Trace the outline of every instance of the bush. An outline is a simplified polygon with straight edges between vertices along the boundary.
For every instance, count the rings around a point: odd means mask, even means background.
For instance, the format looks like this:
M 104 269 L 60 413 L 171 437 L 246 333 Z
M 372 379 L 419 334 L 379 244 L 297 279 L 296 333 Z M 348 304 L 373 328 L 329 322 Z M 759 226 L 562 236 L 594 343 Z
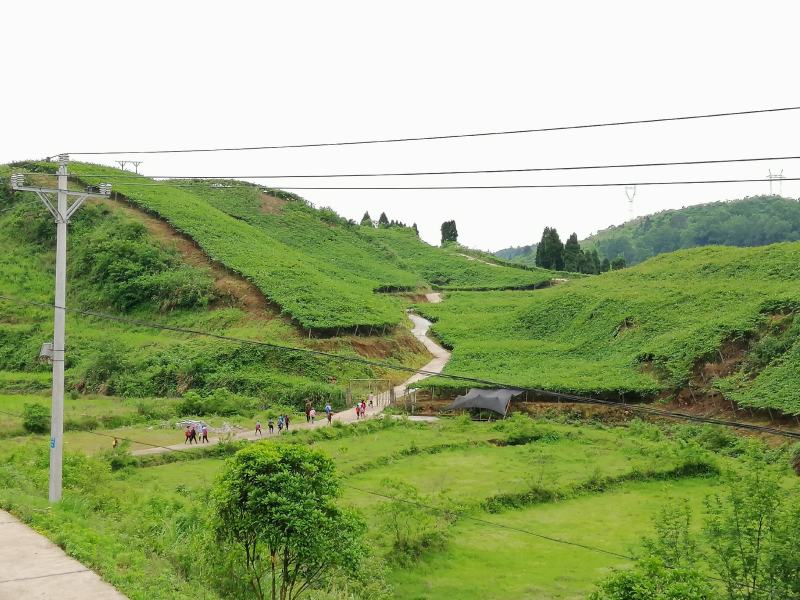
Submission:
M 504 432 L 506 436 L 505 443 L 512 446 L 517 445 L 522 445 L 538 441 L 550 442 L 559 440 L 562 436 L 558 432 L 550 428 L 537 423 L 529 417 L 526 416 L 521 413 L 512 413 L 511 417 L 497 423 L 496 428 Z
M 25 404 L 23 410 L 23 426 L 25 430 L 31 433 L 47 433 L 50 429 L 50 413 L 49 409 L 42 405 L 38 404 Z
M 212 414 L 222 416 L 242 415 L 246 416 L 251 415 L 255 407 L 252 399 L 234 394 L 224 388 L 220 388 L 205 397 L 194 391 L 187 392 L 177 406 L 177 410 L 180 415 L 206 416 Z

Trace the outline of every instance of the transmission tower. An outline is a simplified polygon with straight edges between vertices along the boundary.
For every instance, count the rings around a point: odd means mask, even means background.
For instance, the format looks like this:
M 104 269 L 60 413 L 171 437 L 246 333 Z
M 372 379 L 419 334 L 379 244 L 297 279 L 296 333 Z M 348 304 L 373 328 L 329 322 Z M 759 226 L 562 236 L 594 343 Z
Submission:
M 625 191 L 628 201 L 629 215 L 631 221 L 634 217 L 634 199 L 636 195 L 637 190 L 635 185 L 630 186 L 626 186 Z
M 773 195 L 773 183 L 777 181 L 778 195 L 782 195 L 782 180 L 785 179 L 783 173 L 783 169 L 779 172 L 781 173 L 773 174 L 770 168 L 768 177 L 769 183 L 769 191 L 770 195 Z

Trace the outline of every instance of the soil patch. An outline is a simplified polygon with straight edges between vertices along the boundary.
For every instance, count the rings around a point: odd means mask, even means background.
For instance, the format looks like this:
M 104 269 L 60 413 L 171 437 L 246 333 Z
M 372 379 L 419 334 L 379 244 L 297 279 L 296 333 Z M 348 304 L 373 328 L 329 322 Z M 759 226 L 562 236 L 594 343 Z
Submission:
M 261 319 L 271 319 L 280 317 L 280 308 L 268 301 L 261 291 L 247 279 L 232 272 L 221 264 L 211 260 L 199 246 L 190 238 L 180 233 L 165 221 L 121 200 L 114 203 L 104 203 L 141 222 L 152 236 L 164 245 L 175 249 L 186 263 L 209 271 L 214 281 L 214 287 L 220 298 L 215 305 L 234 305 L 243 309 L 251 316 Z
M 285 206 L 286 201 L 268 194 L 266 193 L 261 193 L 261 203 L 260 208 L 263 213 L 268 214 L 280 214 Z

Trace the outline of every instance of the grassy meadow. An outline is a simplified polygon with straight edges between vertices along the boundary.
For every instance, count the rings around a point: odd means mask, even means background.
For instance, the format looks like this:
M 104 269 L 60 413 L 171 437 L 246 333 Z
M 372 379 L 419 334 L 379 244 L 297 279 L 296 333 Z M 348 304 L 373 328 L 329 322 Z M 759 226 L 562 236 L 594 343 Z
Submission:
M 559 544 L 519 531 L 523 530 L 625 554 L 636 553 L 641 535 L 651 532 L 651 519 L 665 504 L 685 499 L 700 514 L 704 498 L 718 489 L 721 471 L 737 468 L 737 457 L 755 446 L 726 432 L 706 428 L 633 423 L 625 427 L 565 420 L 555 414 L 537 421 L 520 415 L 501 423 L 475 423 L 463 418 L 423 424 L 390 418 L 295 433 L 258 442 L 309 444 L 334 458 L 342 482 L 341 504 L 357 508 L 366 518 L 373 555 L 359 568 L 371 573 L 371 581 L 350 592 L 360 597 L 445 598 L 504 598 L 513 597 L 584 598 L 612 568 L 626 568 L 628 560 Z M 65 467 L 65 500 L 47 511 L 45 441 L 26 436 L 9 438 L 0 448 L 0 504 L 21 516 L 135 600 L 173 598 L 203 585 L 206 599 L 225 597 L 214 581 L 216 570 L 202 559 L 202 545 L 208 543 L 207 495 L 228 455 L 241 445 L 221 445 L 196 453 L 176 453 L 138 460 L 100 448 L 69 449 Z M 786 475 L 786 485 L 796 485 L 788 473 L 785 449 L 770 450 L 775 468 Z M 121 412 L 113 399 L 104 408 L 92 407 L 98 415 Z M 309 597 L 330 599 L 341 597 L 317 590 Z M 3 406 L 9 406 L 13 399 L 3 397 Z

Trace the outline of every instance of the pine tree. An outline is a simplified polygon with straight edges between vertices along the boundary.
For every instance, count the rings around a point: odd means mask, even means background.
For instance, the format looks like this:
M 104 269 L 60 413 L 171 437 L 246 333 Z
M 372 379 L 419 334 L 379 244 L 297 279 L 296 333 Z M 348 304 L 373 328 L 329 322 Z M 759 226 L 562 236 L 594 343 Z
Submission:
M 560 270 L 564 270 L 564 246 L 555 228 L 545 227 L 543 232 L 541 241 L 537 247 L 535 262 L 536 266 L 549 269 Z
M 584 262 L 583 254 L 577 238 L 577 234 L 573 233 L 569 237 L 565 245 L 564 244 L 563 256 L 564 270 L 571 272 L 580 272 Z
M 605 256 L 601 263 L 600 268 L 600 272 L 603 273 L 608 272 L 610 269 L 610 262 L 608 258 L 606 257 Z
M 374 227 L 374 224 L 368 212 L 365 212 L 360 222 L 360 225 L 365 226 Z
M 454 243 L 458 241 L 458 234 L 455 220 L 445 222 L 441 224 L 441 236 L 442 245 L 448 242 L 454 242 Z
M 378 227 L 385 228 L 389 226 L 389 221 L 387 216 L 386 216 L 385 212 L 382 212 L 379 218 L 378 223 Z
M 416 234 L 418 237 L 419 235 L 419 233 L 418 228 L 416 223 L 413 223 L 412 228 Z

